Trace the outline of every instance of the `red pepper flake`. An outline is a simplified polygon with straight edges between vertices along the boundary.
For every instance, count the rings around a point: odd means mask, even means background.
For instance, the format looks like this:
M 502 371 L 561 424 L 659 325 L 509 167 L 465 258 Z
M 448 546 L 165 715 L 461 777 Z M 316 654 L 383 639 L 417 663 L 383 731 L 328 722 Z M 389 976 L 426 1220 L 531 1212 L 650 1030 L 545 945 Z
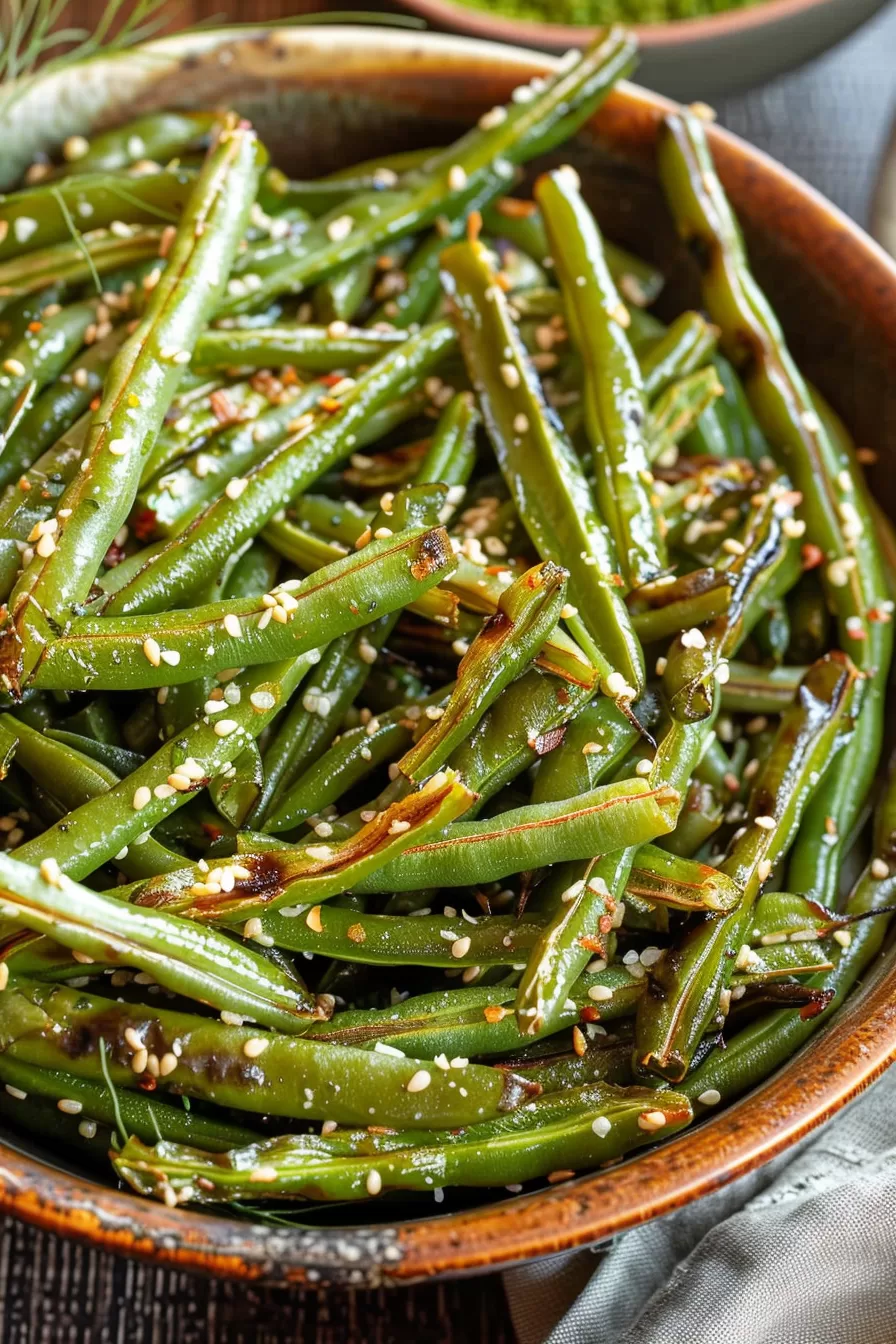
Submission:
M 611 914 L 606 914 L 601 916 L 598 923 L 598 928 L 600 933 L 606 935 L 612 930 L 613 924 L 613 918 Z
M 29 332 L 36 333 L 42 330 L 44 324 L 38 320 L 29 321 L 27 328 Z
M 99 409 L 101 402 L 101 398 L 99 394 L 93 398 L 89 404 L 89 409 L 94 412 Z
M 573 1178 L 576 1173 L 572 1170 L 559 1170 L 548 1174 L 547 1180 L 549 1184 L 561 1183 Z
M 483 1010 L 483 1014 L 486 1021 L 491 1024 L 495 1024 L 502 1021 L 507 1011 L 502 1005 L 487 1005 Z
M 508 218 L 528 218 L 535 214 L 537 207 L 535 201 L 509 197 L 504 197 L 497 202 L 497 212 Z
M 877 608 L 870 608 L 867 614 L 868 621 L 874 623 L 890 623 L 892 619 L 890 613 L 881 610 Z
M 145 1092 L 154 1092 L 157 1087 L 157 1081 L 152 1075 L 144 1074 L 139 1080 L 137 1085 L 139 1089 Z
M 603 943 L 598 937 L 591 935 L 584 935 L 578 941 L 579 945 L 584 949 L 597 955 L 603 955 Z
M 29 492 L 32 488 L 31 484 L 23 474 L 18 481 L 18 488 L 22 491 Z
M 878 454 L 876 450 L 866 447 L 861 447 L 856 450 L 856 455 L 858 462 L 864 465 L 874 465 L 878 460 Z
M 217 389 L 209 395 L 209 402 L 212 413 L 219 424 L 226 425 L 233 423 L 238 417 L 237 409 L 224 389 Z
M 609 576 L 609 580 L 613 586 L 619 587 L 623 586 L 624 582 L 621 574 L 615 573 Z
M 579 1011 L 579 1015 L 580 1021 L 587 1023 L 597 1023 L 600 1019 L 600 1012 L 593 1005 L 589 1004 L 583 1006 Z
M 474 210 L 469 215 L 467 221 L 467 241 L 474 242 L 478 241 L 482 228 L 482 216 L 480 211 Z
M 822 564 L 824 559 L 824 554 L 820 547 L 813 543 L 804 543 L 801 548 L 802 566 L 805 572 L 816 568 Z
M 497 284 L 502 291 L 506 293 L 510 291 L 513 287 L 513 282 L 511 277 L 504 271 L 498 271 L 495 275 L 495 279 Z
M 354 943 L 359 944 L 366 941 L 366 933 L 363 927 L 360 923 L 356 923 L 347 928 L 347 937 Z
M 342 403 L 338 398 L 326 396 L 319 399 L 318 406 L 323 410 L 329 413 L 335 413 L 342 409 Z
M 201 828 L 212 842 L 217 841 L 223 833 L 222 829 L 213 823 L 207 822 L 201 822 Z
M 107 570 L 115 567 L 122 562 L 125 557 L 125 549 L 113 542 L 109 547 L 102 562 Z
M 144 509 L 132 521 L 132 530 L 136 538 L 141 541 L 148 541 L 154 539 L 156 532 L 156 523 L 157 519 L 155 511 L 150 509 Z
M 585 1036 L 577 1025 L 572 1027 L 572 1044 L 574 1052 L 578 1057 L 584 1056 L 587 1048 Z

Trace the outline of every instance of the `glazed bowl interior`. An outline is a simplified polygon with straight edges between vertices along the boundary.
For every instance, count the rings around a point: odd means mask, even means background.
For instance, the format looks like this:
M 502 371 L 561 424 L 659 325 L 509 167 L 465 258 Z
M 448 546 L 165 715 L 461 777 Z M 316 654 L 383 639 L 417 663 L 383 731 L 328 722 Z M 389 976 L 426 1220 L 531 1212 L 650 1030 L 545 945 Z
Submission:
M 888 952 L 844 1006 L 780 1072 L 733 1106 L 678 1138 L 616 1167 L 515 1198 L 488 1195 L 471 1203 L 411 1205 L 403 1222 L 388 1201 L 365 1206 L 348 1218 L 334 1210 L 328 1227 L 284 1228 L 149 1203 L 54 1163 L 47 1153 L 0 1133 L 0 1209 L 98 1244 L 190 1268 L 277 1282 L 399 1282 L 434 1274 L 475 1272 L 593 1242 L 674 1209 L 761 1164 L 816 1126 L 860 1091 L 896 1057 L 896 959 Z M 12 181 L 38 150 L 55 151 L 67 135 L 95 130 L 157 108 L 233 105 L 256 123 L 276 162 L 294 175 L 317 175 L 381 153 L 448 141 L 522 81 L 550 67 L 546 56 L 467 40 L 387 31 L 322 28 L 210 32 L 160 41 L 137 55 L 97 62 L 77 75 L 63 73 L 33 89 L 6 114 L 6 169 Z M 895 482 L 885 454 L 896 426 L 896 269 L 871 240 L 802 183 L 743 143 L 713 127 L 711 136 L 719 170 L 739 214 L 759 278 L 772 297 L 798 359 L 854 431 L 859 442 L 882 452 L 872 485 L 878 502 L 893 513 Z M 614 94 L 584 133 L 554 159 L 574 163 L 608 236 L 661 263 L 669 279 L 659 312 L 700 303 L 696 275 L 676 241 L 654 174 L 654 137 L 669 103 L 628 84 Z

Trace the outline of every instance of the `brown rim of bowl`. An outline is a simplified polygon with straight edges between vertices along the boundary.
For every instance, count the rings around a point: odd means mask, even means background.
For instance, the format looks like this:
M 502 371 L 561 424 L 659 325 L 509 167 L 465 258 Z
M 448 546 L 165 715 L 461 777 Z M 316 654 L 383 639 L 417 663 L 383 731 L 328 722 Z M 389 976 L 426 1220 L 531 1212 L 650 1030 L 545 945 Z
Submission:
M 557 24 L 493 13 L 468 6 L 460 0 L 399 0 L 402 7 L 433 23 L 459 30 L 474 36 L 509 42 L 521 42 L 538 46 L 580 46 L 590 33 L 596 32 L 600 26 Z M 724 11 L 716 15 L 654 23 L 624 25 L 636 33 L 642 49 L 670 47 L 687 42 L 698 43 L 716 38 L 733 36 L 831 4 L 834 0 L 761 0 L 747 9 Z
M 670 1212 L 758 1168 L 824 1122 L 868 1086 L 896 1059 L 896 955 L 869 968 L 861 987 L 782 1069 L 715 1117 L 662 1146 L 615 1167 L 485 1207 L 397 1225 L 285 1230 L 183 1208 L 175 1210 L 56 1169 L 0 1142 L 0 1211 L 60 1234 L 168 1266 L 249 1281 L 306 1285 L 406 1283 L 432 1276 L 485 1272 L 597 1242 Z M 820 195 L 780 165 L 720 127 L 708 129 L 720 173 L 754 223 L 775 214 L 777 233 L 788 248 L 837 282 L 877 348 L 896 351 L 896 275 L 896 265 L 873 240 Z M 347 68 L 342 82 L 362 81 L 390 55 L 435 75 L 441 68 L 456 80 L 458 65 L 466 59 L 505 89 L 553 67 L 555 60 L 538 53 L 457 38 L 362 29 L 364 60 Z M 673 103 L 625 83 L 609 98 L 593 123 L 621 155 L 644 156 L 661 119 Z M 295 30 L 288 40 L 326 48 L 337 60 L 360 32 L 322 26 Z M 287 34 L 261 26 L 233 34 L 206 32 L 196 43 L 202 47 Z M 178 49 L 178 39 L 164 39 L 152 46 Z

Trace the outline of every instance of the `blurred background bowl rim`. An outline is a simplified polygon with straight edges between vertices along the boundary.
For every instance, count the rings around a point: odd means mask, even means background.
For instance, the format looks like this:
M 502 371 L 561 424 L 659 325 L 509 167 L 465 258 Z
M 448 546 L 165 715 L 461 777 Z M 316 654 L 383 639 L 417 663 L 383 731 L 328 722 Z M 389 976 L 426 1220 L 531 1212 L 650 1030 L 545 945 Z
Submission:
M 811 10 L 834 6 L 844 0 L 760 0 L 748 8 L 727 10 L 712 15 L 640 24 L 619 21 L 636 33 L 642 48 L 646 50 L 732 37 L 801 15 Z M 526 42 L 536 46 L 546 42 L 554 47 L 564 44 L 577 46 L 602 25 L 556 24 L 546 20 L 517 17 L 499 11 L 491 12 L 459 0 L 398 0 L 403 8 L 433 22 L 454 26 L 470 34 L 506 41 Z
M 0 1141 L 0 1210 L 60 1234 L 163 1265 L 268 1284 L 372 1286 L 494 1270 L 595 1243 L 681 1207 L 764 1164 L 835 1114 L 896 1060 L 896 953 L 880 957 L 824 1029 L 774 1074 L 700 1126 L 617 1167 L 473 1209 L 389 1225 L 284 1230 L 203 1211 L 168 1207 L 58 1169 Z M 338 75 L 338 55 L 359 44 L 366 56 L 406 62 L 409 74 L 419 53 L 496 71 L 511 85 L 553 68 L 558 58 L 526 49 L 455 36 L 376 27 L 315 26 L 291 28 L 259 26 L 211 29 L 157 40 L 144 49 L 177 59 L 204 56 L 247 43 L 253 55 L 247 78 L 257 73 L 259 43 L 291 43 L 329 61 L 308 72 L 331 79 Z M 867 233 L 796 175 L 736 135 L 712 125 L 708 130 L 715 147 L 772 183 L 786 205 L 810 211 L 814 233 L 840 230 L 869 273 L 856 300 L 877 314 L 888 312 L 882 293 L 896 290 L 896 264 Z M 675 106 L 670 100 L 624 81 L 610 100 L 658 115 Z M 71 96 L 72 71 L 62 71 L 42 83 L 39 97 L 55 97 L 64 107 Z M 134 54 L 104 62 L 110 77 L 118 76 Z M 886 327 L 896 353 L 896 315 Z M 796 1062 L 806 1059 L 818 1066 L 811 1075 Z

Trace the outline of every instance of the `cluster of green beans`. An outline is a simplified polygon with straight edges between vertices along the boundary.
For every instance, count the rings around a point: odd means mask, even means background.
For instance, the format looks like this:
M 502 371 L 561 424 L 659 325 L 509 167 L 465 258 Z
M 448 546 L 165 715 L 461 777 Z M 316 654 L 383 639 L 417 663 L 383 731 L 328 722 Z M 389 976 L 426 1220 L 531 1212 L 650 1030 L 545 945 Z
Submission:
M 526 194 L 518 167 L 571 136 L 635 60 L 631 37 L 613 29 L 551 77 L 522 87 L 452 146 L 373 160 L 318 181 L 292 181 L 270 166 L 252 128 L 232 114 L 163 115 L 65 145 L 59 167 L 41 165 L 0 206 L 0 682 L 0 1115 L 8 1128 L 42 1135 L 166 1204 L 406 1199 L 454 1188 L 565 1179 L 672 1134 L 774 1070 L 830 1013 L 880 947 L 896 883 L 896 787 L 877 783 L 892 638 L 892 593 L 856 452 L 842 423 L 800 373 L 748 260 L 695 113 L 669 115 L 659 140 L 659 170 L 671 213 L 702 274 L 704 310 L 654 317 L 663 274 L 604 239 L 572 167 L 545 173 Z M 861 855 L 852 886 L 840 882 L 846 849 Z

